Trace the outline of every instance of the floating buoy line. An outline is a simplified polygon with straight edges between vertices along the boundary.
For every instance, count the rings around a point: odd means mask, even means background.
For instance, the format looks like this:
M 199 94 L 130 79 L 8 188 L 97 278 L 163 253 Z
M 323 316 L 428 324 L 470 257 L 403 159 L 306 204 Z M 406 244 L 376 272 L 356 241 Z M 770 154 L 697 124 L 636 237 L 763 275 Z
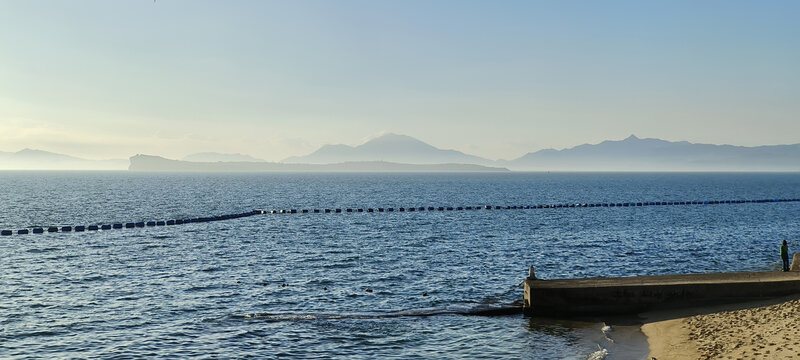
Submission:
M 508 205 L 448 206 L 393 207 L 381 208 L 337 208 L 293 209 L 252 210 L 247 212 L 206 217 L 152 221 L 145 221 L 91 225 L 37 227 L 15 230 L 0 230 L 0 236 L 4 236 L 66 232 L 104 231 L 118 229 L 131 229 L 149 227 L 172 226 L 193 223 L 200 223 L 236 219 L 258 215 L 277 214 L 327 214 L 354 213 L 435 212 L 458 211 L 498 210 L 558 209 L 563 208 L 590 208 L 665 206 L 709 205 L 764 203 L 800 202 L 800 199 L 760 199 L 758 200 L 729 200 L 707 201 L 668 201 L 646 202 L 598 203 L 564 203 L 529 205 Z

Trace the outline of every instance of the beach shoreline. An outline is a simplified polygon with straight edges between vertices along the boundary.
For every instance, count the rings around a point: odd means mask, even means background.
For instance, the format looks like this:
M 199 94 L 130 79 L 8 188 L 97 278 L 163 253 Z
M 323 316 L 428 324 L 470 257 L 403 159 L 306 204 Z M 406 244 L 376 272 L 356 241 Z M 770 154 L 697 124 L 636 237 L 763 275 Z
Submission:
M 713 359 L 724 358 L 773 359 L 790 359 L 800 357 L 800 330 L 795 323 L 800 317 L 800 295 L 741 303 L 654 311 L 640 314 L 643 320 L 641 331 L 646 336 L 650 352 L 646 359 Z

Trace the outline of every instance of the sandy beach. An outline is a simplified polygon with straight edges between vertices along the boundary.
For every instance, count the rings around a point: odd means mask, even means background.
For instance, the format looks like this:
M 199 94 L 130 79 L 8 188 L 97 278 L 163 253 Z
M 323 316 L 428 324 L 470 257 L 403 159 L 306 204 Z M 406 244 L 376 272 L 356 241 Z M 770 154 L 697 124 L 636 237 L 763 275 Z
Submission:
M 800 358 L 800 329 L 797 322 L 800 318 L 800 300 L 792 297 L 772 300 L 740 304 L 656 312 L 641 314 L 647 319 L 641 329 L 647 337 L 650 350 L 649 359 L 791 359 Z

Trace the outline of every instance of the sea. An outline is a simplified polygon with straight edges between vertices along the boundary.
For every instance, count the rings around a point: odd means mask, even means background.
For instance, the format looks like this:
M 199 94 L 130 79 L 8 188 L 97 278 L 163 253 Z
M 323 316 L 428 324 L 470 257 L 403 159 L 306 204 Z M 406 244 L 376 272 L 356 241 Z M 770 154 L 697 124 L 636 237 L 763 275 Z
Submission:
M 0 236 L 0 359 L 82 358 L 97 359 L 249 359 L 253 358 L 342 359 L 622 359 L 647 357 L 647 341 L 635 325 L 614 323 L 612 319 L 573 320 L 506 315 L 484 316 L 480 311 L 512 305 L 523 297 L 522 283 L 531 265 L 542 279 L 779 270 L 779 242 L 787 239 L 791 251 L 800 250 L 800 202 L 713 203 L 724 200 L 800 199 L 800 173 L 250 173 L 246 174 L 0 171 L 0 229 L 14 230 L 12 236 Z M 219 221 L 92 231 L 18 234 L 20 229 L 185 219 L 248 212 L 257 208 L 268 213 Z M 535 208 L 539 205 L 697 201 L 689 205 Z M 398 212 L 399 207 L 425 207 L 425 211 Z M 343 208 L 341 213 L 312 210 Z M 468 206 L 482 210 L 456 210 Z

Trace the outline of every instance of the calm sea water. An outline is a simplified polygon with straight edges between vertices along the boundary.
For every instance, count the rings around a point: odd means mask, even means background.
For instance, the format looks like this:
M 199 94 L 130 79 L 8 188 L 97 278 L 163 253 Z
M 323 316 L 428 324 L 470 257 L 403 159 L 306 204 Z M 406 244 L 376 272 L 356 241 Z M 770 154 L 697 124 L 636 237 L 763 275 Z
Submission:
M 0 236 L 0 358 L 379 358 L 585 358 L 600 347 L 610 349 L 609 358 L 621 358 L 620 349 L 603 338 L 599 324 L 510 316 L 488 317 L 463 315 L 475 309 L 511 303 L 522 298 L 521 282 L 532 264 L 541 278 L 778 270 L 778 243 L 785 238 L 795 251 L 800 249 L 800 203 L 440 212 L 264 215 L 218 222 L 94 232 Z M 800 197 L 800 174 L 230 174 L 144 174 L 120 172 L 0 172 L 0 229 L 174 219 L 242 212 L 254 209 L 506 205 L 577 202 L 679 201 Z M 641 346 L 626 355 L 645 356 Z

